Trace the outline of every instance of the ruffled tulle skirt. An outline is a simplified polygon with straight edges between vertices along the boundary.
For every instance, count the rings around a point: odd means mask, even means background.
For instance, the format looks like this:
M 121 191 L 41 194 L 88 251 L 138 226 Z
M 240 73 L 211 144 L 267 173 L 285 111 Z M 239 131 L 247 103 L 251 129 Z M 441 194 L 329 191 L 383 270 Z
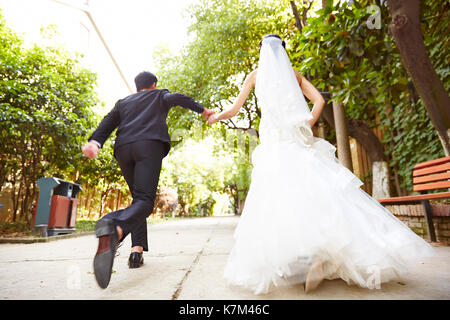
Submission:
M 377 287 L 382 283 L 398 277 L 407 271 L 409 264 L 434 254 L 433 248 L 360 188 L 362 182 L 336 160 L 334 146 L 322 139 L 314 138 L 312 145 L 306 147 L 294 141 L 267 140 L 256 147 L 252 156 L 253 167 L 252 180 L 241 217 L 234 234 L 235 242 L 223 274 L 229 284 L 246 287 L 256 294 L 266 293 L 276 286 L 303 283 L 313 260 L 322 264 L 321 278 L 326 279 L 340 278 L 348 283 L 371 289 Z

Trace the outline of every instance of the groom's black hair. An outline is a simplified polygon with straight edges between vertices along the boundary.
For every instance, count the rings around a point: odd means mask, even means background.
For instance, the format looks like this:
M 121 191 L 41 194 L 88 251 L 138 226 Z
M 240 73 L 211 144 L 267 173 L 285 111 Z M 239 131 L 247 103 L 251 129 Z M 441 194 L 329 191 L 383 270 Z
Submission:
M 261 49 L 262 43 L 262 41 L 266 38 L 271 37 L 275 37 L 280 39 L 281 41 L 282 39 L 282 45 L 285 49 L 285 42 L 279 35 L 275 34 L 268 34 L 264 36 L 263 37 L 260 42 L 259 45 Z
M 153 83 L 157 83 L 157 79 L 155 75 L 152 73 L 147 71 L 143 71 L 136 76 L 134 80 L 135 82 L 137 92 L 138 91 L 151 87 Z

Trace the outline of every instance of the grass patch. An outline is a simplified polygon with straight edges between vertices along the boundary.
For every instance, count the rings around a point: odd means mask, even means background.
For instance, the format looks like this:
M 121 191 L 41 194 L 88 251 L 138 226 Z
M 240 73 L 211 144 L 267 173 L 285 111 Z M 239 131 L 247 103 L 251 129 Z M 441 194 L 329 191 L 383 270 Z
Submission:
M 78 220 L 76 221 L 76 225 L 75 227 L 77 232 L 84 232 L 95 231 L 95 225 L 97 220 Z
M 76 231 L 78 232 L 82 232 L 95 231 L 95 225 L 97 221 L 98 220 L 92 220 L 78 219 L 76 222 Z M 166 222 L 171 221 L 175 221 L 185 219 L 196 218 L 194 217 L 156 217 L 152 215 L 147 219 L 147 223 L 150 224 L 154 224 Z

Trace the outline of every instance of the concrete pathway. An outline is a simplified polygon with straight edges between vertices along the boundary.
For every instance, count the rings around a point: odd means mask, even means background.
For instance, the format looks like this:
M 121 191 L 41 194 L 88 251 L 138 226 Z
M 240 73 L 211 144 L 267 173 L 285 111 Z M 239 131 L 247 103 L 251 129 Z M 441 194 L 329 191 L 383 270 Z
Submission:
M 188 219 L 162 223 L 149 226 L 150 252 L 144 254 L 145 265 L 138 269 L 128 269 L 127 262 L 131 240 L 127 239 L 119 250 L 120 256 L 116 258 L 111 283 L 105 291 L 97 286 L 92 270 L 92 260 L 96 250 L 97 240 L 94 235 L 90 235 L 44 243 L 20 244 L 0 244 L 0 299 L 161 299 L 165 300 L 180 299 L 244 299 L 281 299 L 285 300 L 298 299 L 450 299 L 450 247 L 436 246 L 437 255 L 416 265 L 405 278 L 382 285 L 381 289 L 369 290 L 348 285 L 343 280 L 324 281 L 316 291 L 306 295 L 302 285 L 277 289 L 268 295 L 256 296 L 244 289 L 227 286 L 222 278 L 223 270 L 233 243 L 233 232 L 239 218 L 232 216 Z

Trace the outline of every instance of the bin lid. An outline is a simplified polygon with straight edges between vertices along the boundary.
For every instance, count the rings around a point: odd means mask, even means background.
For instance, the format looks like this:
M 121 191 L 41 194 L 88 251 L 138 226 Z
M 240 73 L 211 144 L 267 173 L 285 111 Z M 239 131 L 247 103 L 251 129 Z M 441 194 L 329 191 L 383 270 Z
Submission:
M 41 188 L 47 188 L 52 189 L 61 184 L 61 183 L 65 183 L 70 184 L 77 187 L 77 188 L 80 192 L 82 189 L 80 185 L 69 181 L 66 181 L 62 179 L 54 177 L 43 177 L 36 181 L 37 185 Z

